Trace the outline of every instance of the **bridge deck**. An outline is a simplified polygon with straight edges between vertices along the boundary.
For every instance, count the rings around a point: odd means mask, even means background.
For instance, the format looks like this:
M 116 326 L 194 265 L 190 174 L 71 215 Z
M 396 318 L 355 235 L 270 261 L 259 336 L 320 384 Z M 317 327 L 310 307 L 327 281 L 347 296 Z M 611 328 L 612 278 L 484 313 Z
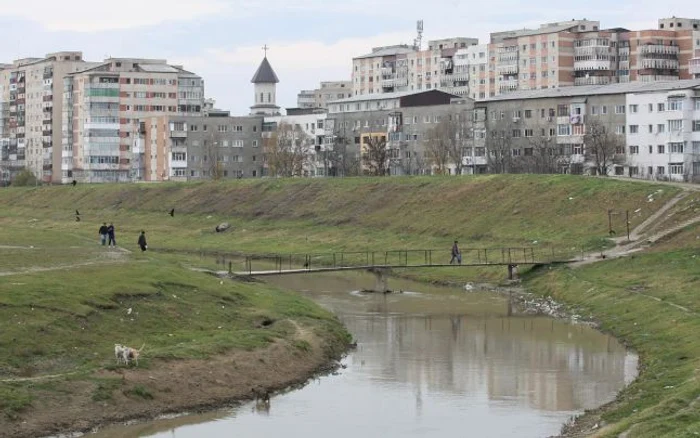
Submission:
M 439 268 L 480 267 L 487 267 L 517 265 L 542 265 L 565 264 L 576 262 L 573 260 L 567 260 L 565 261 L 531 262 L 515 263 L 485 263 L 453 264 L 426 264 L 404 265 L 376 265 L 354 266 L 337 266 L 290 269 L 281 269 L 242 271 L 232 273 L 237 276 L 272 276 L 298 274 L 304 274 L 330 272 L 355 271 L 361 270 L 384 269 L 428 268 Z

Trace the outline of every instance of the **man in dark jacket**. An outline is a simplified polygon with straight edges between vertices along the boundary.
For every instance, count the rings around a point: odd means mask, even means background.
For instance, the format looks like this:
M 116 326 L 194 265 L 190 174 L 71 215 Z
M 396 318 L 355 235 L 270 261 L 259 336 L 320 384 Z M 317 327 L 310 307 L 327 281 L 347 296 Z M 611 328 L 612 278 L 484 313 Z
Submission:
M 108 241 L 108 246 L 112 246 L 116 247 L 115 231 L 115 227 L 111 222 L 107 229 L 108 233 L 108 237 L 109 243 Z
M 450 264 L 454 264 L 456 260 L 456 262 L 461 265 L 462 264 L 462 260 L 461 253 L 458 246 L 458 241 L 454 241 L 451 254 L 452 254 L 452 258 L 450 262 Z
M 145 252 L 147 249 L 147 243 L 145 235 L 145 231 L 142 231 L 138 239 L 138 245 L 142 251 L 143 252 Z
M 108 228 L 106 223 L 103 223 L 103 224 L 99 229 L 100 240 L 103 247 L 107 244 L 108 232 Z

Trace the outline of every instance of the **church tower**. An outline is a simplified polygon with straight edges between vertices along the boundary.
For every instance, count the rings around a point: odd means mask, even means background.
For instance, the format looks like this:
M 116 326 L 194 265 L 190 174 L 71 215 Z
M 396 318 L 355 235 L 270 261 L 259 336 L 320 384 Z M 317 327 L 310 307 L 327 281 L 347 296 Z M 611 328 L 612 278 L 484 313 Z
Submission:
M 279 81 L 266 56 L 267 46 L 264 46 L 265 56 L 251 81 L 254 85 L 254 100 L 255 104 L 251 107 L 251 115 L 280 115 L 280 108 L 276 104 L 276 85 Z

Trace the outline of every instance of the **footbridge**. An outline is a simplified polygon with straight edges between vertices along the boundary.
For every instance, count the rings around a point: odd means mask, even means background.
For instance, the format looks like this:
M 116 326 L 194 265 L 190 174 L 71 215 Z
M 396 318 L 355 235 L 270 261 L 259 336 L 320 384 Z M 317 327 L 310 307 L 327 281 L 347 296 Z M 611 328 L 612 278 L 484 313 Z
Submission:
M 394 269 L 431 268 L 495 267 L 500 266 L 507 267 L 510 278 L 517 266 L 567 264 L 582 260 L 582 253 L 574 249 L 562 250 L 540 247 L 523 247 L 517 248 L 510 247 L 506 248 L 470 248 L 461 250 L 461 261 L 451 259 L 451 249 L 403 250 L 351 252 L 310 253 L 306 254 L 277 254 L 249 255 L 245 257 L 245 269 L 241 271 L 231 273 L 240 276 L 268 276 L 361 270 L 376 271 L 385 271 Z

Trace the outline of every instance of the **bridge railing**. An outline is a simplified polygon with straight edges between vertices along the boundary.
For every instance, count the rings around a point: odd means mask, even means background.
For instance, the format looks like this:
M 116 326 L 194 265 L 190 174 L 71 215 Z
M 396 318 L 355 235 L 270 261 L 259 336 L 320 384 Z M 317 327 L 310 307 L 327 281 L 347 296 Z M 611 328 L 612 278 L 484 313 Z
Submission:
M 279 272 L 299 270 L 338 269 L 346 268 L 371 267 L 429 267 L 449 265 L 452 260 L 450 249 L 426 249 L 346 252 L 273 254 L 250 255 L 245 258 L 245 272 L 275 271 Z M 573 248 L 564 250 L 544 247 L 510 247 L 506 248 L 461 248 L 461 264 L 473 266 L 516 265 L 530 265 L 572 261 L 581 257 L 580 250 Z

